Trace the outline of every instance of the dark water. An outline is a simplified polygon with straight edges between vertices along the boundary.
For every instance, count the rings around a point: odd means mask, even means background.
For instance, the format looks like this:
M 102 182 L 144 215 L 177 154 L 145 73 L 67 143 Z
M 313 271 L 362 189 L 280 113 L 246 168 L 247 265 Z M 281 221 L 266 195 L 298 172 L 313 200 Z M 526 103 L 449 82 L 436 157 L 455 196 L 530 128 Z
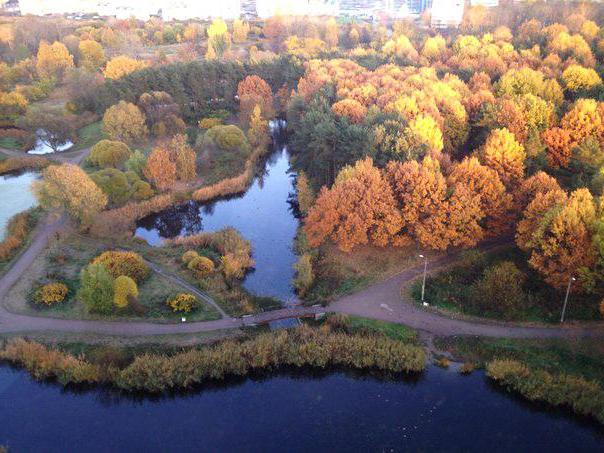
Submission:
M 264 170 L 254 181 L 250 188 L 242 195 L 204 204 L 191 201 L 141 219 L 137 224 L 136 235 L 153 245 L 159 245 L 162 239 L 194 234 L 203 231 L 216 231 L 228 226 L 236 228 L 247 240 L 251 241 L 256 268 L 245 277 L 244 286 L 250 291 L 258 295 L 275 297 L 286 302 L 294 298 L 294 291 L 290 284 L 294 274 L 293 265 L 297 258 L 293 250 L 293 242 L 298 225 L 291 202 L 294 191 L 293 182 L 294 175 L 290 171 L 289 156 L 280 130 L 275 130 L 273 135 L 274 139 L 274 151 L 266 161 Z
M 538 406 L 528 404 L 494 389 L 480 372 L 464 378 L 455 372 L 432 368 L 414 382 L 400 378 L 390 381 L 338 372 L 312 375 L 299 372 L 264 378 L 243 380 L 234 385 L 208 388 L 186 395 L 155 399 L 120 396 L 107 390 L 91 390 L 78 393 L 54 385 L 35 383 L 24 372 L 2 367 L 0 371 L 0 445 L 7 445 L 12 452 L 119 451 L 244 451 L 248 452 L 359 451 L 603 451 L 604 437 L 595 425 L 572 417 L 561 411 L 552 412 Z

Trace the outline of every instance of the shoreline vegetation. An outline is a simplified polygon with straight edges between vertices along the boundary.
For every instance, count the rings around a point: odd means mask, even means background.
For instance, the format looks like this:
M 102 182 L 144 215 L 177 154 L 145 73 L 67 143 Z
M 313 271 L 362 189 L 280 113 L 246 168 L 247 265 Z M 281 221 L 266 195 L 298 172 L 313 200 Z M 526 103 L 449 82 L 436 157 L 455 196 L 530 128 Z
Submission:
M 14 258 L 23 250 L 28 243 L 32 233 L 37 226 L 41 213 L 40 208 L 33 208 L 26 211 L 15 214 L 9 221 L 7 225 L 7 232 L 3 240 L 0 241 L 0 277 L 11 263 Z
M 175 204 L 193 200 L 200 202 L 207 202 L 220 197 L 235 195 L 245 191 L 252 182 L 255 175 L 256 166 L 259 160 L 271 150 L 270 146 L 256 146 L 246 161 L 244 171 L 237 176 L 225 179 L 208 186 L 197 188 L 192 193 L 177 192 L 165 193 L 157 195 L 151 199 L 140 202 L 129 203 L 121 207 L 99 213 L 93 221 L 90 230 L 91 234 L 100 237 L 106 237 L 133 231 L 136 221 L 146 216 L 163 210 Z
M 122 366 L 109 358 L 102 361 L 92 362 L 83 355 L 78 356 L 23 339 L 18 339 L 7 342 L 0 351 L 0 360 L 25 368 L 36 380 L 55 380 L 64 386 L 83 384 L 112 386 L 128 392 L 139 391 L 154 393 L 187 389 L 210 380 L 220 380 L 232 376 L 243 376 L 255 371 L 276 369 L 287 366 L 324 368 L 341 366 L 359 369 L 372 369 L 396 373 L 421 373 L 426 367 L 426 355 L 424 349 L 420 346 L 393 339 L 387 336 L 373 332 L 345 333 L 336 322 L 317 328 L 304 325 L 295 329 L 264 333 L 239 342 L 228 340 L 208 347 L 186 350 L 172 354 L 146 353 L 137 356 L 129 363 Z

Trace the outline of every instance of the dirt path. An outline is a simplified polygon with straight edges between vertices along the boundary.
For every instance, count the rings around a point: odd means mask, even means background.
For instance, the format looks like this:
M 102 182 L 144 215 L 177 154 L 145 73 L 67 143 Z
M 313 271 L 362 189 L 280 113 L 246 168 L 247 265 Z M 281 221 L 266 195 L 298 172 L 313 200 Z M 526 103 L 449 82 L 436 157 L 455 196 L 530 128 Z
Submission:
M 84 148 L 77 151 L 67 151 L 56 153 L 47 154 L 41 156 L 60 163 L 70 163 L 79 165 L 89 153 L 92 148 Z M 40 157 L 40 155 L 35 155 L 29 154 L 23 151 L 0 148 L 0 153 L 4 154 L 8 157 L 15 157 L 19 158 L 26 157 Z
M 39 331 L 83 332 L 123 336 L 154 335 L 203 332 L 247 326 L 290 317 L 311 316 L 326 310 L 356 315 L 403 324 L 430 334 L 447 336 L 454 335 L 466 335 L 525 338 L 579 337 L 604 335 L 604 324 L 599 323 L 553 327 L 515 325 L 449 318 L 434 312 L 420 308 L 409 301 L 401 299 L 401 288 L 422 274 L 423 268 L 421 264 L 355 294 L 343 297 L 326 307 L 296 307 L 277 310 L 242 318 L 227 317 L 214 321 L 173 324 L 161 324 L 146 322 L 116 322 L 68 320 L 22 315 L 7 312 L 4 307 L 0 307 L 0 333 Z M 38 230 L 32 243 L 0 281 L 0 301 L 38 254 L 42 252 L 53 235 L 62 228 L 66 218 L 62 217 L 43 226 Z M 431 271 L 452 264 L 458 257 L 454 253 L 431 263 Z M 178 283 L 188 288 L 189 284 L 179 279 Z

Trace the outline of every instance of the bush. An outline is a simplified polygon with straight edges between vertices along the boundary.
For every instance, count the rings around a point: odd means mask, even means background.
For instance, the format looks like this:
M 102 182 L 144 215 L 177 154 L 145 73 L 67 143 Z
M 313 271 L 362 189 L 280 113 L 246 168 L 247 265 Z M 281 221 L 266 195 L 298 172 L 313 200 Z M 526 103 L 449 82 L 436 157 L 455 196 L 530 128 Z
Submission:
M 120 166 L 126 162 L 131 157 L 132 153 L 128 145 L 119 141 L 106 140 L 102 140 L 93 146 L 87 160 L 93 165 L 103 168 L 111 167 L 115 168 Z
M 187 268 L 193 272 L 197 278 L 202 278 L 214 272 L 215 268 L 214 264 L 212 260 L 206 257 L 202 256 L 195 257 L 188 263 Z
M 306 253 L 299 257 L 298 261 L 295 263 L 294 268 L 296 272 L 296 275 L 293 282 L 295 287 L 299 294 L 303 296 L 306 292 L 312 285 L 314 281 L 314 276 L 312 262 L 312 258 L 310 254 Z
M 198 258 L 200 256 L 196 251 L 192 250 L 187 250 L 189 251 L 184 252 L 181 258 L 183 264 L 188 265 L 194 258 Z
M 113 302 L 116 307 L 121 308 L 125 308 L 129 305 L 132 300 L 136 300 L 138 296 L 138 288 L 136 283 L 133 279 L 125 275 L 121 275 L 115 279 L 114 286 L 114 291 Z
M 92 263 L 82 270 L 80 276 L 80 288 L 78 292 L 78 297 L 86 306 L 89 311 L 104 314 L 110 313 L 113 307 L 113 297 L 114 279 L 105 266 L 99 263 Z
M 185 293 L 180 293 L 176 295 L 169 298 L 165 303 L 175 312 L 181 312 L 188 313 L 195 309 L 199 306 L 199 301 L 194 295 Z
M 11 157 L 0 161 L 0 174 L 3 174 L 28 169 L 36 170 L 40 170 L 46 167 L 50 164 L 49 160 L 43 157 L 39 156 L 30 156 L 28 157 Z
M 198 121 L 198 127 L 205 130 L 210 129 L 216 126 L 219 126 L 223 124 L 223 120 L 221 118 L 209 117 L 208 118 L 204 118 Z
M 56 282 L 43 285 L 36 290 L 34 297 L 34 301 L 38 304 L 43 304 L 49 306 L 57 304 L 64 301 L 69 291 L 67 286 L 62 283 Z
M 235 125 L 221 125 L 219 126 L 215 126 L 207 131 L 204 137 L 204 142 L 208 140 L 215 144 L 220 148 L 224 150 L 232 150 L 243 147 L 247 145 L 247 140 L 243 131 Z
M 139 283 L 147 278 L 150 272 L 149 268 L 142 257 L 138 253 L 127 251 L 106 251 L 93 260 L 93 264 L 101 264 L 106 267 L 107 271 L 115 278 L 124 275 L 129 277 Z
M 504 261 L 491 266 L 486 269 L 482 278 L 472 285 L 470 297 L 470 303 L 482 310 L 498 313 L 507 318 L 513 318 L 516 313 L 522 310 L 522 304 L 527 304 L 527 298 L 524 292 L 523 287 L 526 277 L 523 272 L 519 270 L 515 264 L 509 261 Z
M 7 261 L 12 258 L 15 253 L 23 244 L 32 227 L 32 214 L 29 212 L 22 212 L 12 217 L 9 222 L 7 228 L 7 233 L 5 239 L 0 244 L 0 261 Z

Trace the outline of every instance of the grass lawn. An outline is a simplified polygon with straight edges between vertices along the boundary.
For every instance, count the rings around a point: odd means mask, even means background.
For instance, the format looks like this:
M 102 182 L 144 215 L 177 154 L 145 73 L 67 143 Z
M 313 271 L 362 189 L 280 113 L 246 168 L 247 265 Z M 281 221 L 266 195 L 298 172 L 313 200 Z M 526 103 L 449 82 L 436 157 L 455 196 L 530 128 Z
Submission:
M 407 343 L 416 343 L 418 339 L 418 335 L 416 331 L 404 325 L 355 316 L 350 316 L 350 327 L 353 333 L 358 331 L 373 332 L 379 333 L 391 339 Z
M 10 137 L 4 137 L 0 138 L 0 148 L 3 148 L 13 150 L 21 150 L 21 146 L 19 142 L 16 138 Z
M 451 353 L 456 357 L 467 362 L 473 362 L 481 366 L 493 359 L 513 359 L 521 361 L 531 367 L 537 369 L 543 369 L 556 374 L 561 373 L 581 376 L 587 379 L 599 381 L 604 386 L 604 342 L 598 339 L 500 339 L 468 337 L 448 337 L 446 338 L 438 338 L 434 341 L 436 346 Z
M 105 134 L 102 130 L 102 121 L 97 121 L 81 128 L 78 131 L 78 139 L 72 148 L 66 152 L 72 151 L 76 151 L 93 146 L 95 144 L 99 141 L 105 138 Z
M 398 248 L 394 247 L 383 248 L 371 246 L 358 247 L 351 253 L 341 252 L 334 244 L 329 243 L 321 246 L 314 264 L 315 282 L 305 297 L 309 303 L 326 303 L 343 295 L 356 292 L 376 282 L 382 281 L 420 263 L 419 253 L 423 253 L 430 257 L 437 255 L 432 252 L 419 252 L 415 246 Z
M 141 314 L 129 308 L 120 311 L 116 309 L 112 315 L 104 316 L 88 313 L 85 307 L 75 296 L 79 286 L 79 273 L 92 259 L 104 251 L 114 249 L 116 245 L 74 234 L 58 241 L 54 241 L 45 254 L 38 257 L 32 266 L 29 273 L 20 280 L 11 291 L 4 302 L 12 310 L 23 313 L 70 319 L 128 319 L 135 320 L 150 319 L 160 322 L 178 322 L 183 314 L 173 312 L 165 303 L 167 298 L 177 293 L 187 291 L 173 281 L 153 273 L 143 282 L 139 284 L 139 303 L 146 309 L 146 313 Z M 67 300 L 52 307 L 41 307 L 30 302 L 33 290 L 40 284 L 54 281 L 64 282 L 70 289 Z M 202 321 L 219 319 L 219 313 L 211 306 L 200 301 L 200 308 L 186 315 L 189 321 Z

